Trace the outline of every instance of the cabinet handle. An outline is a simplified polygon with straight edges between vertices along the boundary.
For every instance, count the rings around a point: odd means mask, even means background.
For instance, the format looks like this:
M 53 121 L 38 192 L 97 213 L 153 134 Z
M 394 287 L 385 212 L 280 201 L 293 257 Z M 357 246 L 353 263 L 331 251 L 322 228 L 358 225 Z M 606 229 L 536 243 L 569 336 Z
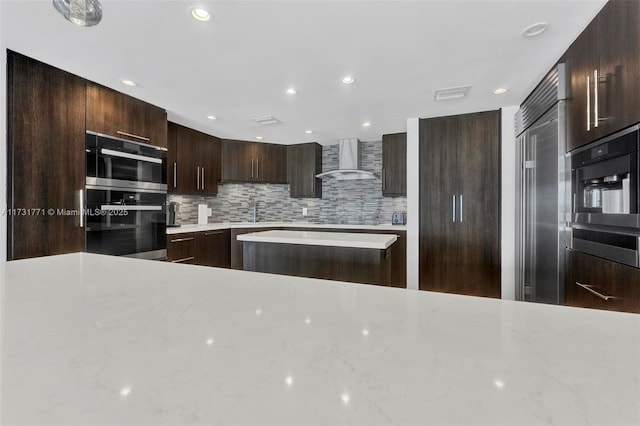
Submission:
M 197 167 L 197 188 L 199 191 L 200 187 L 200 167 Z
M 223 234 L 223 231 L 216 231 L 214 232 L 205 232 L 205 234 L 203 235 L 207 236 L 214 235 L 218 235 Z
M 180 259 L 171 261 L 171 263 L 179 263 L 188 261 L 196 259 L 193 257 L 187 257 Z
M 206 168 L 202 167 L 202 190 L 205 190 L 205 169 Z
M 259 178 L 259 158 L 257 158 L 256 161 L 256 178 Z
M 587 91 L 586 106 L 587 124 L 586 129 L 588 133 L 591 129 L 591 120 L 590 113 L 591 115 L 590 108 L 590 78 L 588 74 L 587 77 Z
M 454 194 L 452 197 L 453 202 L 452 209 L 452 222 L 456 223 L 456 197 Z
M 598 85 L 599 87 L 598 69 L 594 70 L 594 127 L 597 128 L 599 124 L 598 111 Z
M 251 178 L 255 177 L 254 176 L 254 160 L 252 157 L 251 162 Z
M 607 301 L 614 298 L 613 296 L 606 296 L 590 288 L 590 286 L 585 284 L 580 283 L 576 281 L 576 285 L 588 291 L 604 301 Z
M 385 174 L 385 170 L 383 167 L 382 172 L 382 187 L 383 191 L 386 190 L 386 183 Z
M 125 132 L 119 131 L 115 132 L 119 135 L 137 139 L 142 140 L 149 142 L 150 140 L 150 139 L 146 137 L 133 134 Z
M 82 189 L 80 190 L 79 191 L 79 225 L 82 229 L 84 226 L 84 190 Z
M 178 163 L 174 162 L 173 167 L 173 184 L 174 188 L 177 188 L 177 164 Z
M 462 193 L 459 197 L 460 211 L 460 221 L 462 224 L 463 220 L 463 198 Z
M 171 243 L 179 242 L 190 241 L 196 239 L 193 237 L 188 237 L 186 238 L 181 238 L 173 240 L 170 240 Z

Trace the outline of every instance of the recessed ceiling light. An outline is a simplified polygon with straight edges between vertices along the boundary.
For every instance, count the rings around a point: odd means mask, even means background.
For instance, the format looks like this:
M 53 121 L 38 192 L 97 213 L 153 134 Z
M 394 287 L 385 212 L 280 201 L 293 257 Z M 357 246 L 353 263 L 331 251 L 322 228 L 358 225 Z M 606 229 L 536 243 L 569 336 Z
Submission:
M 307 134 L 311 134 L 314 132 L 311 130 L 306 130 L 305 133 Z
M 294 88 L 288 88 L 286 91 L 286 93 L 290 95 L 294 95 L 298 93 L 297 92 Z
M 371 123 L 369 122 L 365 122 L 361 125 L 364 127 L 370 127 L 371 125 Z
M 540 22 L 531 25 L 527 27 L 522 31 L 521 35 L 524 37 L 528 38 L 537 36 L 541 34 L 547 30 L 549 26 L 549 24 L 545 22 Z
M 131 80 L 125 79 L 120 79 L 121 83 L 127 86 L 133 87 L 138 85 L 137 84 L 137 83 Z
M 191 14 L 193 18 L 199 21 L 209 21 L 211 17 L 209 13 L 205 9 L 198 7 L 193 7 L 191 10 Z
M 217 120 L 217 117 L 213 115 L 209 115 L 206 117 L 210 120 Z
M 509 90 L 505 88 L 499 88 L 493 91 L 493 93 L 497 95 L 499 94 L 503 94 L 507 92 Z
M 352 76 L 348 75 L 343 78 L 342 81 L 345 84 L 353 84 L 351 83 L 355 82 L 355 78 Z
M 262 140 L 264 138 L 261 136 L 256 136 L 257 141 L 258 140 Z

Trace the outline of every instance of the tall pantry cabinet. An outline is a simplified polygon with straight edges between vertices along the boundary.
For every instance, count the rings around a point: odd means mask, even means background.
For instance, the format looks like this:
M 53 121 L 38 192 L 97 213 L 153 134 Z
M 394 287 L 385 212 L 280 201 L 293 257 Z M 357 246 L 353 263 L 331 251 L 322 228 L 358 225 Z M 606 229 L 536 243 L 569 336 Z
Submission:
M 427 290 L 499 298 L 501 294 L 500 271 L 500 110 L 462 115 L 424 119 L 420 121 L 419 147 L 420 151 L 420 183 L 419 286 L 420 290 Z

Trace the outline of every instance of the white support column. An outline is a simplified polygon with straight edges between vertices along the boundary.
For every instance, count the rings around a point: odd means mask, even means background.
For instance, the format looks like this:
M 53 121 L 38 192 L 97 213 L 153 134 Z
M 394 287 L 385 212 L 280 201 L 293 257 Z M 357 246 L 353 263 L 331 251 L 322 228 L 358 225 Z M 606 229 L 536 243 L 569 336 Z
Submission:
M 407 289 L 419 289 L 419 118 L 411 118 L 407 120 Z
M 501 284 L 501 299 L 515 300 L 515 255 L 516 249 L 515 245 L 516 209 L 516 161 L 515 138 L 515 115 L 519 107 L 515 106 L 502 107 L 502 145 L 501 160 L 502 164 L 501 175 Z

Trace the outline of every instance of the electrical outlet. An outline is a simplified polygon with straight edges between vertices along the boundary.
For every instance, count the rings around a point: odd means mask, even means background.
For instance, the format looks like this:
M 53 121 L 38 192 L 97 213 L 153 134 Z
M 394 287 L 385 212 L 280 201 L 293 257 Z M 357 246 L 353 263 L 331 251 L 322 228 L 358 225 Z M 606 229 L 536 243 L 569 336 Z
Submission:
M 212 216 L 212 208 L 208 208 L 207 212 L 208 216 Z
M 302 209 L 302 214 L 303 216 L 307 216 L 308 214 L 308 208 L 304 207 Z

